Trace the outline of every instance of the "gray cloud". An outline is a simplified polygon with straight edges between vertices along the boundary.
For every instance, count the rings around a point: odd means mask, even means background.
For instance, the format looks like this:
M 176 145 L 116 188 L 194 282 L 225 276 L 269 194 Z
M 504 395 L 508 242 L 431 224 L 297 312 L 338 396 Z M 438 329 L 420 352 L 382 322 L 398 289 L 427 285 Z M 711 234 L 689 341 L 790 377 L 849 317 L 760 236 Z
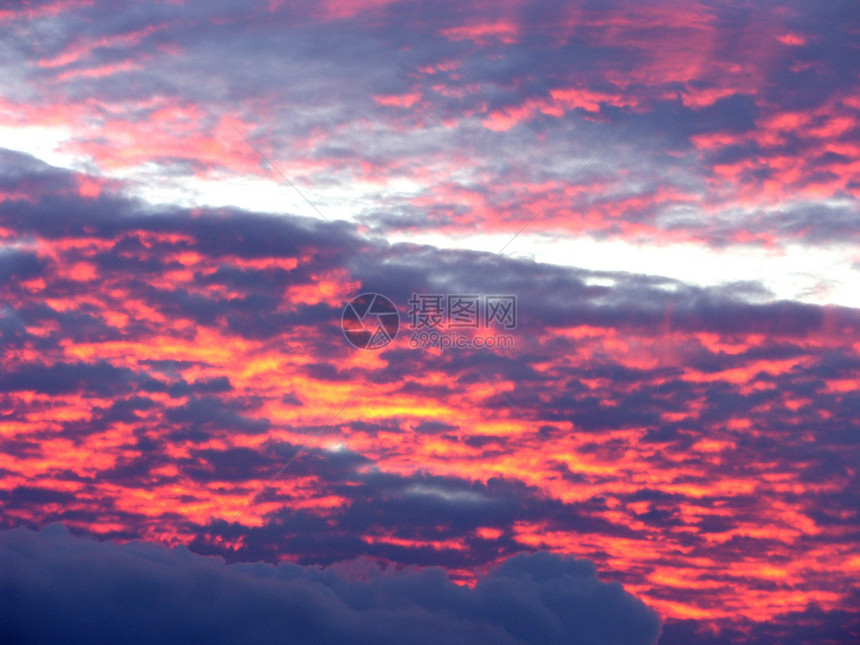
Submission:
M 618 584 L 600 582 L 592 562 L 545 553 L 512 557 L 482 577 L 473 589 L 456 586 L 441 569 L 382 569 L 370 560 L 356 560 L 325 569 L 292 565 L 241 565 L 143 543 L 115 544 L 72 537 L 62 525 L 53 525 L 37 533 L 19 527 L 0 534 L 0 638 L 7 644 L 42 642 L 69 644 L 101 642 L 233 644 L 271 642 L 322 645 L 329 643 L 420 645 L 527 645 L 655 644 L 661 629 L 657 615 Z

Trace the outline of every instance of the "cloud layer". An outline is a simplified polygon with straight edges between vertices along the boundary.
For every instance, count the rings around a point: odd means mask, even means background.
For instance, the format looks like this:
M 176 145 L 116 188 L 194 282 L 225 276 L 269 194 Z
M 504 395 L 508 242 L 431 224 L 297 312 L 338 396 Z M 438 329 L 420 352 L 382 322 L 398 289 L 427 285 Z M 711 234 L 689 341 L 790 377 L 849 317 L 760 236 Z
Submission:
M 512 557 L 489 572 L 472 589 L 454 585 L 442 569 L 385 569 L 370 560 L 354 560 L 326 569 L 293 565 L 225 565 L 222 560 L 195 555 L 182 548 L 172 550 L 146 543 L 112 544 L 72 537 L 61 525 L 53 525 L 38 533 L 19 528 L 0 533 L 0 599 L 0 635 L 7 644 L 46 642 L 70 644 L 121 640 L 125 643 L 241 643 L 284 642 L 320 645 L 348 642 L 358 644 L 524 645 L 528 643 L 590 645 L 609 643 L 640 645 L 655 643 L 661 626 L 655 613 L 616 584 L 600 582 L 592 562 L 543 553 Z
M 290 189 L 273 187 L 274 173 L 259 152 L 302 189 L 325 214 L 357 221 L 382 236 L 514 234 L 529 216 L 540 213 L 519 244 L 526 252 L 545 235 L 599 242 L 615 241 L 646 255 L 642 271 L 659 273 L 678 269 L 651 248 L 683 247 L 687 253 L 727 253 L 726 265 L 753 257 L 783 294 L 817 302 L 858 303 L 847 290 L 855 257 L 860 97 L 852 2 L 716 3 L 558 2 L 509 1 L 496 8 L 479 3 L 444 2 L 431 11 L 409 2 L 307 3 L 217 1 L 205 4 L 159 2 L 145 11 L 133 4 L 34 2 L 0 16 L 9 36 L 2 51 L 8 66 L 0 108 L 0 125 L 23 133 L 22 148 L 53 147 L 50 156 L 97 170 L 102 178 L 83 187 L 93 193 L 105 181 L 125 181 L 135 193 L 157 199 L 309 213 L 307 204 Z M 623 130 L 622 134 L 580 175 L 585 163 Z M 812 261 L 796 247 L 828 250 Z M 775 263 L 776 250 L 804 267 Z M 575 174 L 578 180 L 548 202 Z M 599 251 L 581 261 L 599 264 Z
M 452 580 L 482 588 L 524 552 L 582 557 L 665 617 L 664 642 L 841 642 L 857 636 L 860 517 L 860 315 L 857 199 L 860 144 L 856 5 L 851 2 L 590 2 L 514 0 L 481 2 L 214 0 L 205 3 L 32 0 L 0 8 L 0 439 L 0 528 L 39 528 L 56 521 L 101 540 L 142 540 L 242 562 L 310 567 L 369 557 L 383 566 L 440 567 Z M 408 326 L 381 352 L 354 351 L 339 327 L 345 303 L 361 292 L 382 292 L 406 314 L 411 294 L 516 294 L 519 320 L 509 346 L 417 349 Z M 467 592 L 443 585 L 478 629 L 488 629 Z
M 107 189 L 97 196 L 79 193 L 87 178 L 9 152 L 3 172 L 10 196 L 0 206 L 0 225 L 7 236 L 2 258 L 2 476 L 3 526 L 38 526 L 57 521 L 101 538 L 150 540 L 235 560 L 327 565 L 361 555 L 407 565 L 444 567 L 457 581 L 473 583 L 495 564 L 524 551 L 546 550 L 592 558 L 608 578 L 622 583 L 670 619 L 697 619 L 703 626 L 772 621 L 820 607 L 815 619 L 825 626 L 857 601 L 851 592 L 857 566 L 858 350 L 858 310 L 769 301 L 755 282 L 708 290 L 661 278 L 584 270 L 502 259 L 478 281 L 486 255 L 364 239 L 345 224 L 227 210 L 154 207 Z M 356 293 L 381 290 L 405 311 L 410 294 L 478 291 L 519 296 L 519 321 L 512 349 L 414 350 L 407 330 L 381 352 L 359 352 L 345 342 L 338 323 L 345 303 Z

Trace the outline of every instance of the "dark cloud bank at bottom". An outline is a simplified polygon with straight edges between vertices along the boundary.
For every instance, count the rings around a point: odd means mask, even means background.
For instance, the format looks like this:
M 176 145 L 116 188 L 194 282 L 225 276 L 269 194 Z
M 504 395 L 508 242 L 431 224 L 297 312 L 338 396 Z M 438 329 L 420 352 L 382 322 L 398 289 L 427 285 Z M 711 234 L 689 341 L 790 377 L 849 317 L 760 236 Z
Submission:
M 223 560 L 141 542 L 119 544 L 74 537 L 61 525 L 53 524 L 38 533 L 21 527 L 0 533 L 0 641 L 8 645 L 20 643 L 227 643 L 354 644 L 556 644 L 641 644 L 657 642 L 661 627 L 656 613 L 616 583 L 600 582 L 593 562 L 543 552 L 513 556 L 481 578 L 473 590 L 455 585 L 441 568 L 386 570 L 362 558 L 327 568 L 282 564 L 226 564 Z

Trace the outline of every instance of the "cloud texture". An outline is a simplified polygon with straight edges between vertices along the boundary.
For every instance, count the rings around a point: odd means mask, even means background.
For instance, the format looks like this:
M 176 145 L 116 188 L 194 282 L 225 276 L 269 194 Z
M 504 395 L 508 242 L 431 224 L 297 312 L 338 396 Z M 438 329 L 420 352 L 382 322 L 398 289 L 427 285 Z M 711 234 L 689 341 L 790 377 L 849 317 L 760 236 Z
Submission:
M 489 572 L 472 589 L 454 585 L 442 569 L 386 569 L 369 560 L 355 560 L 325 569 L 292 565 L 225 565 L 222 560 L 194 555 L 183 548 L 169 549 L 145 543 L 113 544 L 72 537 L 61 525 L 53 525 L 38 533 L 19 528 L 0 533 L 0 599 L 0 634 L 6 644 L 48 642 L 64 644 L 121 641 L 125 643 L 195 643 L 232 644 L 271 642 L 322 645 L 340 643 L 417 645 L 434 643 L 447 645 L 602 644 L 636 645 L 656 642 L 661 626 L 655 613 L 616 584 L 600 582 L 592 562 L 543 553 L 512 557 Z

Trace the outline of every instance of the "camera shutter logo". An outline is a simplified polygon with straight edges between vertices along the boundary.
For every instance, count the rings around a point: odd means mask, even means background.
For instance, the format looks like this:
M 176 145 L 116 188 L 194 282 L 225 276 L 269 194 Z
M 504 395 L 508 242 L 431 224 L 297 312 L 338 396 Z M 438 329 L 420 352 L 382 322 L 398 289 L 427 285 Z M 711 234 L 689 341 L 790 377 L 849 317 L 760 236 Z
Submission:
M 342 317 L 342 329 L 347 341 L 355 347 L 360 349 L 375 350 L 381 349 L 391 343 L 397 335 L 400 325 L 400 315 L 392 301 L 379 293 L 365 293 L 358 296 L 345 306 Z

